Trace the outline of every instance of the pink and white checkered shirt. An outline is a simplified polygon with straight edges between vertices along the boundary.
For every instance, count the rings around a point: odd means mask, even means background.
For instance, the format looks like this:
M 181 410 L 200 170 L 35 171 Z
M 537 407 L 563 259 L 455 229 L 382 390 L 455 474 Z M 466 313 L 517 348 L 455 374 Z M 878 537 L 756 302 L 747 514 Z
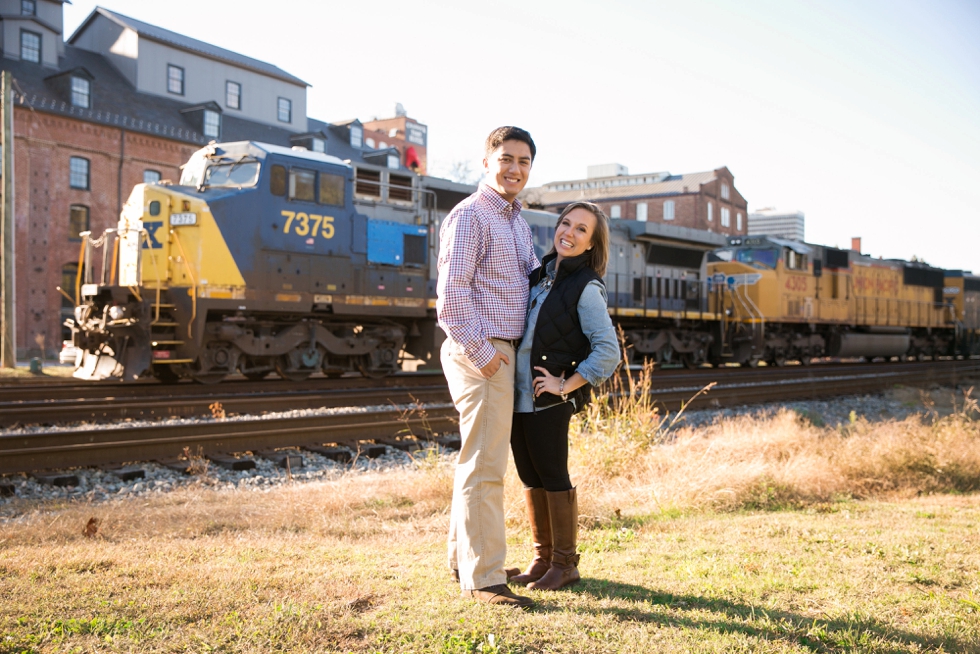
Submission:
M 488 364 L 496 353 L 489 338 L 518 339 L 523 335 L 529 290 L 528 274 L 540 265 L 534 251 L 530 228 L 520 213 L 522 204 L 518 201 L 509 204 L 494 190 L 482 184 L 476 192 L 456 206 L 443 222 L 440 231 L 440 248 L 438 260 L 437 311 L 439 324 L 450 338 L 462 346 L 466 355 L 476 367 L 481 368 Z

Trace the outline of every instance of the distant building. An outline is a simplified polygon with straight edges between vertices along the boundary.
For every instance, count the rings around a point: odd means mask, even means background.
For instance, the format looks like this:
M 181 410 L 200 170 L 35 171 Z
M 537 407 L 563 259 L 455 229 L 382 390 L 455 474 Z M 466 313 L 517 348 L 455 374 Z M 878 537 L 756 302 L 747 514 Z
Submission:
M 521 197 L 530 207 L 559 212 L 573 201 L 586 200 L 598 204 L 610 218 L 664 223 L 728 235 L 746 234 L 747 202 L 734 186 L 734 176 L 725 166 L 711 171 L 675 175 L 665 172 L 630 175 L 626 167 L 619 164 L 589 166 L 587 179 L 552 182 L 539 187 L 524 190 Z
M 364 136 L 368 147 L 382 149 L 393 147 L 398 151 L 401 165 L 421 175 L 425 175 L 427 170 L 427 126 L 409 117 L 400 103 L 396 107 L 394 118 L 369 120 L 363 122 Z
M 773 208 L 764 208 L 748 214 L 748 235 L 764 235 L 775 236 L 800 241 L 805 241 L 805 214 L 801 211 L 780 211 Z

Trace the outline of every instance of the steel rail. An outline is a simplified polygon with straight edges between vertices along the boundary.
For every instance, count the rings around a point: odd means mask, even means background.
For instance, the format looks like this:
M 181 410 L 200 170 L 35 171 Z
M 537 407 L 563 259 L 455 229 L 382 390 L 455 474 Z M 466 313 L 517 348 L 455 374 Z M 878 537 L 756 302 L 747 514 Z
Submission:
M 0 388 L 0 428 L 28 424 L 53 424 L 79 422 L 206 416 L 212 415 L 211 406 L 218 402 L 227 414 L 261 413 L 294 409 L 394 403 L 448 401 L 448 390 L 440 373 L 429 373 L 398 375 L 380 380 L 372 380 L 356 377 L 341 379 L 315 379 L 304 382 L 249 382 L 244 380 L 213 386 L 190 384 L 171 385 L 149 384 L 128 385 L 116 383 L 111 385 L 89 384 L 83 387 L 84 395 L 79 396 L 75 387 L 57 393 L 19 390 L 5 394 Z M 795 366 L 779 368 L 726 368 L 687 370 L 656 370 L 654 380 L 658 394 L 678 386 L 694 391 L 713 381 L 731 383 L 772 384 L 779 380 L 799 381 L 836 374 L 849 377 L 869 374 L 891 376 L 897 371 L 915 370 L 927 376 L 938 366 L 980 366 L 980 360 L 956 362 L 952 361 L 872 364 L 832 364 L 809 367 Z
M 456 428 L 456 411 L 449 402 L 431 401 L 421 406 L 425 413 L 396 406 L 338 410 L 311 416 L 246 418 L 192 422 L 178 425 L 164 423 L 138 427 L 97 428 L 0 434 L 0 474 L 81 466 L 103 465 L 176 457 L 187 447 L 206 453 L 225 453 L 404 436 L 410 433 L 433 434 Z M 795 377 L 733 374 L 719 377 L 717 370 L 706 371 L 707 375 L 676 375 L 673 379 L 684 379 L 684 383 L 672 385 L 658 383 L 651 391 L 656 402 L 673 411 L 688 401 L 691 408 L 714 407 L 836 396 L 877 391 L 896 385 L 944 384 L 953 386 L 980 378 L 980 360 L 886 366 L 892 369 L 856 369 L 845 375 L 840 369 L 798 369 Z M 709 393 L 690 399 L 712 380 L 718 382 Z

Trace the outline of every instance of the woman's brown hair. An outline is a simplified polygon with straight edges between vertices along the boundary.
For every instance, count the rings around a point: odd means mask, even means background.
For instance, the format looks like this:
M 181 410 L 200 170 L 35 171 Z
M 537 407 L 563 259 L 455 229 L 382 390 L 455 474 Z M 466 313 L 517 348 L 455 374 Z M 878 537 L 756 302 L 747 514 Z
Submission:
M 574 210 L 579 208 L 587 210 L 595 216 L 596 223 L 591 240 L 591 249 L 586 252 L 588 265 L 600 276 L 604 276 L 608 262 L 609 242 L 609 219 L 599 206 L 593 203 L 584 201 L 577 201 L 565 207 L 560 214 L 556 223 L 556 229 L 567 214 Z M 555 252 L 554 244 L 550 252 Z

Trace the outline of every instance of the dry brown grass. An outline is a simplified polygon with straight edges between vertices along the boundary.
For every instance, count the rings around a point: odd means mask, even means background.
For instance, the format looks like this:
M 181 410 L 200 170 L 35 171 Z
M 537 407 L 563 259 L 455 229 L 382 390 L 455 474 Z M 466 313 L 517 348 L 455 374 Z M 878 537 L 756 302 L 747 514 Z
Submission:
M 596 402 L 573 421 L 571 457 L 574 478 L 586 497 L 602 497 L 597 514 L 614 505 L 659 510 L 698 509 L 785 508 L 850 499 L 897 499 L 928 493 L 964 493 L 980 491 L 980 411 L 970 389 L 941 413 L 927 395 L 920 394 L 923 412 L 901 420 L 870 421 L 853 415 L 851 424 L 838 428 L 814 425 L 807 417 L 787 409 L 761 414 L 727 418 L 702 427 L 689 427 L 658 411 L 647 397 L 652 374 L 646 367 L 617 400 Z

